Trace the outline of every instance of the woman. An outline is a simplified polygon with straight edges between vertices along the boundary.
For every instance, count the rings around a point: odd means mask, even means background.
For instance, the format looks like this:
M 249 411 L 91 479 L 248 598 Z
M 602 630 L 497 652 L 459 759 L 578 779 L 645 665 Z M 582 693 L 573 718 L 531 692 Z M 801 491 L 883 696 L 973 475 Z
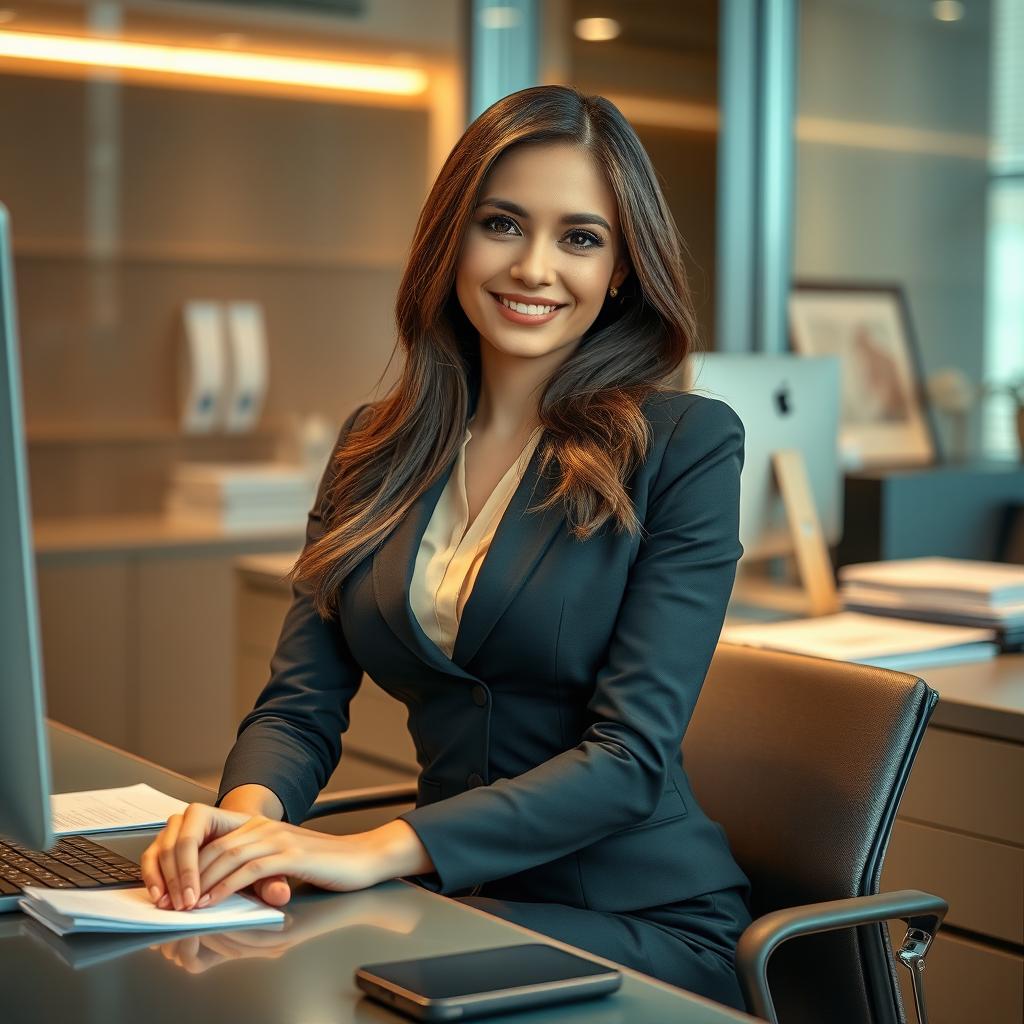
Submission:
M 731 856 L 723 831 L 701 812 L 681 764 L 680 744 L 719 636 L 738 558 L 738 490 L 744 431 L 725 404 L 667 388 L 696 335 L 675 227 L 648 157 L 632 129 L 611 102 L 564 87 L 543 85 L 504 97 L 472 123 L 447 159 L 422 210 L 396 306 L 406 358 L 401 380 L 381 402 L 355 410 L 343 428 L 309 519 L 306 546 L 292 573 L 294 595 L 271 666 L 272 675 L 227 758 L 216 809 L 197 804 L 172 819 L 142 859 L 152 898 L 176 909 L 208 905 L 247 885 L 274 906 L 289 899 L 288 875 L 334 890 L 355 890 L 399 876 L 691 990 L 742 1008 L 732 961 L 736 940 L 748 922 L 747 880 Z M 349 703 L 365 672 L 407 707 L 421 769 L 416 807 L 380 828 L 353 836 L 328 836 L 297 827 L 338 763 Z

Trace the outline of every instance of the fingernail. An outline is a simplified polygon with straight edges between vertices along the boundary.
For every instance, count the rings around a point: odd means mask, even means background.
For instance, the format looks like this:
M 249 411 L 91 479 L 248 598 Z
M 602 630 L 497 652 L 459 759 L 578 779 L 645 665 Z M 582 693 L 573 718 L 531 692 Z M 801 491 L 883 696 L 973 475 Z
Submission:
M 195 895 L 193 890 L 191 887 L 187 887 L 184 891 L 183 896 L 183 900 L 185 908 L 189 908 L 193 906 L 195 902 Z
M 169 894 L 165 893 L 158 901 L 158 906 L 163 909 L 169 908 L 171 902 Z
M 154 885 L 149 888 L 149 893 L 153 902 L 157 902 L 160 897 L 160 890 L 158 886 Z
M 202 907 L 206 905 L 210 902 L 210 894 L 208 893 L 201 896 L 196 905 L 198 907 Z

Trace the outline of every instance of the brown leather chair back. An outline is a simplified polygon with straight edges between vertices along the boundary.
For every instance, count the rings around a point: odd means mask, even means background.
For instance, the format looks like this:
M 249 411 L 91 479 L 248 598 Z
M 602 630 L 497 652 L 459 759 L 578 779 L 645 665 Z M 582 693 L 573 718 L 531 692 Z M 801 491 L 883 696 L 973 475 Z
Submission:
M 737 860 L 751 880 L 753 917 L 776 909 L 875 893 L 897 807 L 938 694 L 917 677 L 884 669 L 719 644 L 683 745 L 685 765 L 699 802 L 711 818 L 723 825 Z M 769 980 L 781 1023 L 879 1024 L 905 1020 L 887 928 L 864 925 L 858 929 L 798 938 L 780 948 L 769 963 Z

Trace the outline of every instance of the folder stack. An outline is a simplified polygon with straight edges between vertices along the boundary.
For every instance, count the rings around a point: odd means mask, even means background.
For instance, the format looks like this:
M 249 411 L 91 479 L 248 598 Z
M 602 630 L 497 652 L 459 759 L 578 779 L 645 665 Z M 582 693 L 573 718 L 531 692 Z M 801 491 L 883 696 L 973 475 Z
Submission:
M 315 481 L 303 467 L 278 462 L 250 463 L 182 463 L 175 468 L 166 504 L 166 512 L 172 519 L 190 524 L 201 523 L 229 530 L 291 528 L 302 529 L 315 496 Z
M 840 595 L 846 609 L 872 614 L 939 623 L 993 628 L 1004 651 L 1024 649 L 1024 565 L 949 558 L 929 557 L 857 564 L 839 569 Z

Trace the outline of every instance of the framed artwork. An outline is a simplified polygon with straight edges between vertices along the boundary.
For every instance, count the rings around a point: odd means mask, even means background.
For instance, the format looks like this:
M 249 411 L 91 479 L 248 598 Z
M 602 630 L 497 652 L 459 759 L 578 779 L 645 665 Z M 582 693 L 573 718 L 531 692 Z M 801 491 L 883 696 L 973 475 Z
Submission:
M 788 300 L 791 348 L 800 354 L 838 356 L 841 370 L 840 448 L 844 464 L 847 469 L 934 464 L 940 457 L 938 439 L 926 397 L 920 360 L 903 291 L 899 286 L 797 281 Z

